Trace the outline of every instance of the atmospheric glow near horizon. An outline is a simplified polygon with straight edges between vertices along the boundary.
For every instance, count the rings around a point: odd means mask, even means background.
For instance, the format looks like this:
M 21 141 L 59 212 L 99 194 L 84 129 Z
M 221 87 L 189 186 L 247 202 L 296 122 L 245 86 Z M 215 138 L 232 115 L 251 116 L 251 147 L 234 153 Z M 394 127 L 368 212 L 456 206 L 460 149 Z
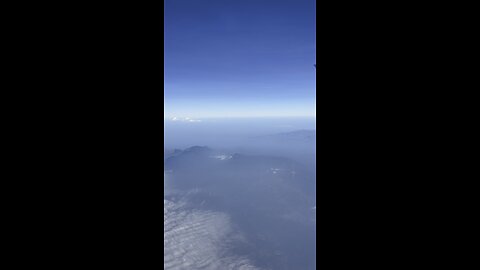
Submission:
M 193 100 L 164 101 L 164 112 L 165 118 L 170 119 L 175 117 L 180 118 L 192 118 L 233 117 L 315 117 L 315 100 L 268 100 L 264 101 L 246 100 L 234 101 L 228 100 L 201 100 L 191 101 Z

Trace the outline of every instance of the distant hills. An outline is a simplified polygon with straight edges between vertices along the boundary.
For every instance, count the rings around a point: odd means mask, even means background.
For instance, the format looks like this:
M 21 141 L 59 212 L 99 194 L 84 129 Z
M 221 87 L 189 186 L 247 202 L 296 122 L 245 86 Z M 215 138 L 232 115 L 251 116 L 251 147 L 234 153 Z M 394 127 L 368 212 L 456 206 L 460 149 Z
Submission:
M 232 177 L 241 182 L 245 181 L 250 182 L 254 179 L 262 178 L 267 179 L 273 177 L 276 183 L 281 178 L 303 190 L 303 192 L 310 193 L 314 188 L 315 179 L 314 172 L 308 169 L 303 165 L 289 158 L 263 155 L 248 155 L 237 153 L 226 153 L 214 150 L 205 146 L 195 146 L 182 150 L 173 150 L 165 159 L 164 164 L 165 170 L 188 175 L 184 184 L 196 186 L 201 182 L 206 182 L 199 179 L 203 179 L 210 183 L 215 182 L 217 186 L 225 180 Z
M 270 135 L 258 136 L 255 138 L 262 139 L 267 139 L 281 141 L 285 141 L 306 142 L 316 142 L 316 130 L 298 130 L 294 131 L 282 133 L 279 133 Z
M 240 140 L 237 144 L 232 144 L 230 147 L 226 146 L 221 148 L 225 149 L 229 149 L 235 152 L 254 155 L 268 155 L 289 157 L 301 162 L 310 164 L 310 166 L 314 166 L 315 161 L 316 137 L 316 130 L 303 129 L 293 131 L 244 138 L 244 140 Z M 224 153 L 217 152 L 205 146 L 195 146 L 182 150 L 176 149 L 164 150 L 164 161 L 169 157 L 181 155 L 182 154 L 189 155 L 195 154 L 224 155 Z M 225 138 L 219 137 L 219 142 Z M 227 155 L 223 158 L 227 159 Z

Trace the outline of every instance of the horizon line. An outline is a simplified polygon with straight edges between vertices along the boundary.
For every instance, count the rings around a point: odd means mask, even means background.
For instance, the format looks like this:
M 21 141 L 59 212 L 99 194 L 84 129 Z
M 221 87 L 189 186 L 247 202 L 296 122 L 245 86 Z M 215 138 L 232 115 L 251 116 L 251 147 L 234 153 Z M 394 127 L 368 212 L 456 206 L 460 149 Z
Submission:
M 236 115 L 234 116 L 167 116 L 169 117 L 164 116 L 164 120 L 168 120 L 175 121 L 174 118 L 183 119 L 216 119 L 235 118 L 316 118 L 316 115 L 286 115 L 274 116 L 270 115 L 260 116 L 250 116 L 248 115 L 244 116 L 240 116 Z

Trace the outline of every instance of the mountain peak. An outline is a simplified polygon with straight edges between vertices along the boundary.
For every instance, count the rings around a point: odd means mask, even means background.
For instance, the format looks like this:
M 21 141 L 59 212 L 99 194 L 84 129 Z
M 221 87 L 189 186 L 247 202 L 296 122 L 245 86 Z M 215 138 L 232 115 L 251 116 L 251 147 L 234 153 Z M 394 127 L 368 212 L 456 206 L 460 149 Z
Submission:
M 184 152 L 195 153 L 200 153 L 213 151 L 208 147 L 206 146 L 193 146 L 191 147 L 190 147 L 184 150 Z

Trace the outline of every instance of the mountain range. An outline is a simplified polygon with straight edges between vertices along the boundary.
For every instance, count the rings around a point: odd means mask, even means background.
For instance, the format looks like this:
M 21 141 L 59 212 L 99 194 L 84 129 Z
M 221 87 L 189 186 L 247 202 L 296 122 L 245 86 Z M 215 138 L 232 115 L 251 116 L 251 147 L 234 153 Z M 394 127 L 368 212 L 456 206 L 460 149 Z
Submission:
M 217 213 L 226 213 L 232 223 L 244 237 L 250 248 L 238 248 L 260 268 L 269 269 L 293 269 L 303 264 L 303 269 L 313 269 L 306 262 L 312 262 L 315 255 L 315 225 L 316 221 L 315 174 L 303 165 L 289 158 L 263 155 L 247 155 L 239 153 L 230 153 L 213 149 L 206 146 L 194 146 L 183 150 L 173 150 L 169 152 L 165 159 L 164 165 L 168 180 L 167 186 L 170 192 L 166 192 L 166 199 L 174 201 L 175 196 L 185 198 L 197 209 L 204 211 L 213 211 Z

